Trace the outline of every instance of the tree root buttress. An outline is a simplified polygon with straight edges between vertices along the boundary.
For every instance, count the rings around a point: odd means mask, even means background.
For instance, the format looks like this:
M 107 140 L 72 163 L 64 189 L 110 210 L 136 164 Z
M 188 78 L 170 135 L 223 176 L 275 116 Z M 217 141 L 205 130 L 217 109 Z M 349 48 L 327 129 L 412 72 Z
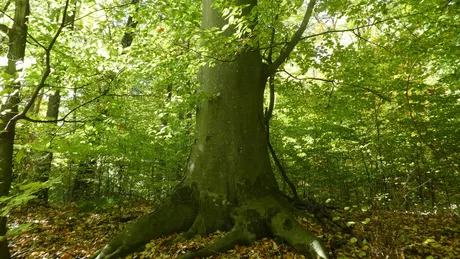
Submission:
M 219 253 L 223 253 L 229 250 L 234 248 L 235 245 L 250 245 L 257 239 L 257 235 L 248 230 L 247 223 L 249 221 L 244 221 L 244 218 L 238 217 L 235 222 L 235 224 L 231 231 L 228 234 L 212 243 L 203 248 L 202 248 L 195 252 L 190 252 L 178 258 L 181 259 L 187 259 L 202 258 L 211 256 Z
M 274 236 L 277 238 L 280 238 L 285 241 L 290 245 L 296 250 L 308 256 L 308 258 L 317 259 L 328 259 L 328 253 L 326 249 L 320 240 L 315 236 L 306 230 L 296 221 L 292 215 L 286 212 L 282 211 L 273 216 L 270 226 Z
M 122 258 L 140 249 L 151 240 L 172 233 L 184 231 L 190 228 L 196 218 L 198 205 L 193 194 L 192 188 L 181 188 L 173 194 L 170 199 L 156 210 L 146 215 L 140 217 L 131 225 L 127 227 L 110 241 L 106 246 L 92 257 L 94 259 L 109 259 Z

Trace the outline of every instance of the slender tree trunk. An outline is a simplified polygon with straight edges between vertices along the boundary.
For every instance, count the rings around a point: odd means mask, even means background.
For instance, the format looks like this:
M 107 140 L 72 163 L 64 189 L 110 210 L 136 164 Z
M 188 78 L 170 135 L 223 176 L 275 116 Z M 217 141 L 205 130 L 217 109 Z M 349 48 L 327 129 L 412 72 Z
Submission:
M 123 48 L 125 48 L 130 47 L 134 38 L 134 34 L 133 30 L 135 29 L 137 25 L 137 20 L 136 22 L 130 14 L 128 17 L 128 20 L 126 26 L 126 31 L 123 36 L 121 43 Z M 138 4 L 139 2 L 139 0 L 131 0 L 131 4 Z
M 0 133 L 0 196 L 8 196 L 11 183 L 12 175 L 12 167 L 13 149 L 15 133 L 14 130 L 15 130 L 13 125 L 8 131 Z M 0 258 L 4 258 L 6 259 L 10 258 L 7 241 L 5 237 L 0 240 Z M 0 217 L 0 236 L 5 236 L 7 230 L 6 217 Z M 2 120 L 10 120 L 12 114 L 7 114 L 6 116 L 2 116 Z M 10 97 L 10 103 L 17 102 L 11 99 L 16 99 L 19 97 Z M 3 129 L 7 124 L 3 121 L 2 121 L 0 125 Z
M 40 111 L 42 99 L 43 99 L 43 89 L 38 96 L 34 107 L 33 113 L 34 115 L 38 115 Z
M 375 104 L 374 114 L 376 131 L 376 140 L 377 144 L 376 146 L 377 152 L 377 156 L 375 159 L 375 163 L 377 172 L 381 171 L 382 177 L 382 183 L 383 187 L 384 199 L 386 201 L 388 201 L 388 196 L 390 196 L 387 180 L 386 169 L 382 159 L 383 155 L 382 150 L 381 135 L 380 122 L 378 116 L 379 115 L 380 103 L 377 101 Z
M 27 23 L 29 12 L 29 0 L 16 0 L 15 5 L 16 5 L 13 28 L 8 28 L 6 32 L 9 38 L 8 65 L 5 72 L 11 76 L 11 80 L 4 87 L 10 90 L 5 104 L 1 105 L 0 109 L 1 113 L 0 122 L 0 196 L 8 196 L 12 178 L 12 170 L 13 152 L 15 133 L 15 122 L 9 123 L 12 117 L 18 113 L 20 83 L 14 80 L 18 71 L 16 67 L 16 63 L 24 60 L 27 33 Z M 5 259 L 9 259 L 10 256 L 6 237 L 0 240 L 0 258 Z M 7 231 L 6 218 L 1 216 L 0 221 L 0 236 L 5 236 Z
M 49 180 L 49 176 L 52 166 L 53 152 L 43 152 L 42 155 L 43 159 L 40 163 L 39 168 L 39 179 L 41 182 L 45 182 Z M 56 91 L 54 94 L 49 96 L 48 103 L 46 117 L 51 120 L 57 120 L 58 118 L 60 103 L 61 96 L 60 95 L 60 91 Z M 40 201 L 44 204 L 48 204 L 49 196 L 49 188 L 44 188 L 38 193 L 38 197 Z

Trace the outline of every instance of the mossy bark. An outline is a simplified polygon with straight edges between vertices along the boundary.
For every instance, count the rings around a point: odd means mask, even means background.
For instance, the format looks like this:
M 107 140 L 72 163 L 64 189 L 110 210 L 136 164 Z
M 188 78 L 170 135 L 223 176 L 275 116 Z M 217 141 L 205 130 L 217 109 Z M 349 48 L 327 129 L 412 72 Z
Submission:
M 212 244 L 195 252 L 184 255 L 180 259 L 202 258 L 231 249 L 236 244 L 248 245 L 265 236 L 275 236 L 284 240 L 311 258 L 327 258 L 327 252 L 318 239 L 303 229 L 290 213 L 290 207 L 280 192 L 272 170 L 268 154 L 265 121 L 263 111 L 264 89 L 268 76 L 258 48 L 248 45 L 240 54 L 236 54 L 230 62 L 218 62 L 212 66 L 206 66 L 201 69 L 201 87 L 198 91 L 212 97 L 201 102 L 198 106 L 195 138 L 187 168 L 186 178 L 179 188 L 193 189 L 193 197 L 190 201 L 190 215 L 185 223 L 170 229 L 171 232 L 189 229 L 177 241 L 187 240 L 197 234 L 207 234 L 219 230 L 230 231 L 226 236 Z M 218 11 L 211 7 L 213 0 L 203 0 L 203 28 L 221 27 L 227 23 Z M 116 258 L 104 255 L 122 249 L 119 245 L 125 239 L 132 239 L 132 233 L 137 232 L 136 222 L 132 230 L 128 230 L 116 238 L 109 245 L 112 250 L 108 250 L 97 258 Z M 243 15 L 248 14 L 257 4 L 257 0 L 237 0 L 236 4 L 249 6 L 243 10 Z M 161 233 L 166 234 L 164 227 L 149 226 L 157 237 Z M 168 220 L 172 223 L 177 221 L 173 213 Z M 171 209 L 178 210 L 173 203 L 178 202 L 171 199 Z M 154 237 L 149 233 L 141 240 L 147 242 L 147 237 Z M 166 211 L 157 216 L 164 218 Z
M 161 206 L 152 212 L 139 218 L 130 226 L 124 230 L 110 241 L 105 247 L 92 257 L 95 258 L 102 258 L 106 259 L 121 258 L 140 249 L 151 240 L 172 233 L 185 231 L 192 226 L 197 214 L 196 192 L 195 188 L 181 187 Z

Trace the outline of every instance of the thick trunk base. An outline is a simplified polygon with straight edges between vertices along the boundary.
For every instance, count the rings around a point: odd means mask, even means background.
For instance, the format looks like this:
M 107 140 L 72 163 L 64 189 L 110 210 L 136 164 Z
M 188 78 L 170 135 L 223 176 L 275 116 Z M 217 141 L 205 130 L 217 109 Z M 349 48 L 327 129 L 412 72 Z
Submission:
M 153 239 L 173 233 L 187 230 L 193 223 L 196 217 L 198 205 L 196 203 L 194 188 L 182 188 L 177 190 L 167 202 L 154 211 L 137 219 L 134 223 L 112 239 L 106 246 L 91 258 L 104 259 L 122 258 L 125 256 L 142 249 L 144 245 Z
M 239 205 L 218 206 L 212 206 L 212 204 L 225 204 L 225 201 L 219 201 L 214 198 L 211 204 L 208 199 L 203 199 L 203 195 L 198 195 L 194 188 L 182 187 L 170 200 L 157 210 L 141 218 L 117 236 L 93 258 L 101 259 L 120 258 L 138 250 L 152 239 L 173 233 L 185 231 L 182 235 L 175 239 L 174 242 L 182 242 L 192 238 L 196 235 L 205 235 L 219 230 L 224 231 L 229 231 L 227 235 L 205 247 L 197 251 L 188 253 L 179 258 L 184 259 L 204 258 L 233 249 L 235 245 L 252 245 L 256 240 L 266 237 L 275 237 L 291 245 L 298 251 L 310 258 L 328 258 L 328 252 L 318 238 L 302 228 L 292 215 L 289 208 L 285 206 L 283 201 L 272 196 L 250 199 Z

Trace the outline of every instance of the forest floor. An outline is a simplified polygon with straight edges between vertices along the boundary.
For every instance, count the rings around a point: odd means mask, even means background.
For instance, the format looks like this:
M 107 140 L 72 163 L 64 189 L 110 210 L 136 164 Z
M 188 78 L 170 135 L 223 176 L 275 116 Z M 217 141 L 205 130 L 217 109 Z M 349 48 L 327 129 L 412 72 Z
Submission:
M 346 210 L 334 211 L 334 220 L 353 227 L 352 235 L 338 232 L 330 233 L 323 230 L 322 226 L 304 217 L 299 217 L 299 222 L 307 229 L 322 239 L 326 245 L 332 250 L 336 258 L 422 258 L 426 259 L 443 258 L 460 258 L 460 215 L 451 213 L 433 214 L 408 213 L 399 211 L 375 212 L 352 208 Z M 75 205 L 45 207 L 41 206 L 30 206 L 13 212 L 9 219 L 10 228 L 21 226 L 22 230 L 9 235 L 10 248 L 13 258 L 88 258 L 105 244 L 132 220 L 150 210 L 151 206 L 146 204 L 131 207 L 126 204 L 113 206 L 98 212 L 86 212 Z M 186 252 L 200 248 L 226 234 L 220 232 L 211 234 L 206 237 L 197 237 L 187 242 L 166 246 L 161 245 L 166 241 L 173 239 L 174 235 L 155 240 L 147 245 L 145 250 L 126 258 L 176 258 Z M 265 238 L 250 247 L 236 247 L 226 253 L 214 256 L 213 259 L 236 258 L 280 258 L 285 259 L 305 257 L 295 253 L 289 246 L 276 242 L 272 239 Z

